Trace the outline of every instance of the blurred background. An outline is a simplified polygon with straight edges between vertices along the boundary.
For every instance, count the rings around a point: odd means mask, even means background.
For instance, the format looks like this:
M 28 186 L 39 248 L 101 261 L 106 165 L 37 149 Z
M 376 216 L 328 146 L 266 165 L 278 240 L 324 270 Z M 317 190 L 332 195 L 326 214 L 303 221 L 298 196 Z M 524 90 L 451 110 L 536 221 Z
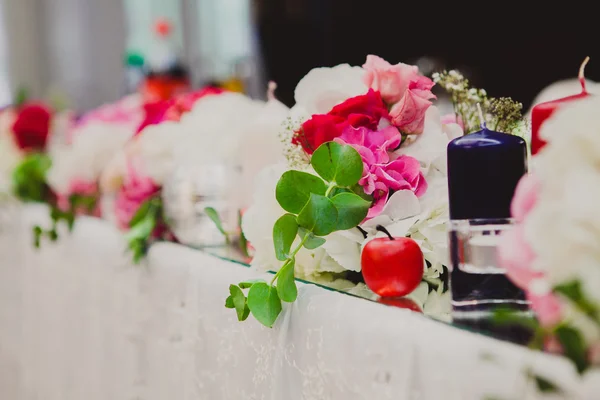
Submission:
M 135 89 L 142 76 L 156 74 L 187 75 L 194 87 L 211 83 L 243 91 L 254 97 L 265 98 L 266 81 L 272 80 L 278 83 L 277 97 L 288 105 L 293 105 L 293 90 L 299 79 L 314 67 L 348 63 L 361 66 L 367 54 L 375 54 L 393 62 L 417 63 L 426 74 L 445 68 L 457 68 L 470 78 L 474 86 L 485 87 L 493 97 L 510 96 L 529 107 L 540 90 L 558 80 L 575 77 L 582 59 L 587 55 L 592 57 L 586 73 L 590 80 L 600 80 L 600 59 L 595 41 L 595 14 L 572 2 L 525 9 L 525 4 L 446 2 L 404 2 L 387 0 L 0 0 L 0 104 L 8 104 L 19 88 L 26 87 L 30 96 L 59 99 L 78 111 L 84 111 L 114 100 Z

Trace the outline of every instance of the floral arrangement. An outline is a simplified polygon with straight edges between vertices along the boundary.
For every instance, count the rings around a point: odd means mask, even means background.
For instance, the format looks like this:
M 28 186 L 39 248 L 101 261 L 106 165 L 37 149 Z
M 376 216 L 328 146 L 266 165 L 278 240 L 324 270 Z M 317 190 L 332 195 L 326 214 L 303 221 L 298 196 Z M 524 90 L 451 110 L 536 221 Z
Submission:
M 498 98 L 489 97 L 484 89 L 470 87 L 470 81 L 456 70 L 433 73 L 433 80 L 449 93 L 454 109 L 454 120 L 460 124 L 466 134 L 479 130 L 481 122 L 477 109 L 477 104 L 485 111 L 483 119 L 490 130 L 513 134 L 523 137 L 527 135 L 529 127 L 529 121 L 522 116 L 522 104 L 506 97 Z
M 422 282 L 413 292 L 422 296 L 418 307 L 428 308 L 426 303 L 449 306 L 449 301 L 438 301 L 447 295 L 447 260 L 446 223 L 448 218 L 445 152 L 450 138 L 463 130 L 455 123 L 445 124 L 432 102 L 434 82 L 420 74 L 417 67 L 404 64 L 392 65 L 377 56 L 369 56 L 363 67 L 340 66 L 313 69 L 298 84 L 295 94 L 296 102 L 282 138 L 288 163 L 272 166 L 259 175 L 252 205 L 244 215 L 243 230 L 255 251 L 252 266 L 277 272 L 271 281 L 244 282 L 232 286 L 225 306 L 235 309 L 241 321 L 251 314 L 264 325 L 272 327 L 282 309 L 282 302 L 293 302 L 297 295 L 294 277 L 374 296 L 361 281 L 361 252 L 372 240 L 390 237 L 408 237 L 415 241 L 422 252 L 420 263 Z
M 541 136 L 549 143 L 535 158 L 535 171 L 521 179 L 512 204 L 512 214 L 518 226 L 503 235 L 500 250 L 500 259 L 512 281 L 525 291 L 537 318 L 533 346 L 564 355 L 572 361 L 580 374 L 600 365 L 600 299 L 598 289 L 600 282 L 598 264 L 600 257 L 598 246 L 600 221 L 597 210 L 600 178 L 597 167 L 600 160 L 600 122 L 597 112 L 600 102 L 595 96 L 564 106 L 542 125 Z M 545 384 L 546 390 L 561 390 L 554 385 Z

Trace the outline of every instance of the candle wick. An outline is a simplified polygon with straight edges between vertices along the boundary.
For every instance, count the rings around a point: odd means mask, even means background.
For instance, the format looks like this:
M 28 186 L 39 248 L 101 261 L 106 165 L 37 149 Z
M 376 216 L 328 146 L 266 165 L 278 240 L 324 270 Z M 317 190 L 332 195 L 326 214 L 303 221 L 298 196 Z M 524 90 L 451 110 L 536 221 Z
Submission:
M 580 83 L 582 87 L 582 91 L 583 93 L 587 93 L 585 76 L 584 75 L 584 71 L 586 66 L 590 59 L 589 55 L 588 57 L 585 58 L 580 67 L 578 76 Z
M 485 120 L 480 103 L 477 103 L 477 107 L 478 113 L 480 120 L 480 125 L 482 129 L 486 129 L 486 124 Z

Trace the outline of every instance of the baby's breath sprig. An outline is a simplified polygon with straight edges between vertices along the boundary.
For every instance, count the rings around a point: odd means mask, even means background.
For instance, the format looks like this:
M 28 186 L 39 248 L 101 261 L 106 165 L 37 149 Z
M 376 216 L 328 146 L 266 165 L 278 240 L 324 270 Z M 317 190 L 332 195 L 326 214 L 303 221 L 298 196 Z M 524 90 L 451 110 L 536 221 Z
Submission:
M 434 82 L 446 90 L 450 95 L 456 117 L 460 119 L 464 125 L 465 134 L 471 133 L 480 129 L 480 120 L 477 113 L 477 103 L 485 110 L 485 119 L 488 126 L 491 129 L 513 134 L 517 134 L 516 131 L 522 129 L 523 125 L 522 104 L 509 98 L 496 98 L 488 97 L 487 93 L 484 89 L 474 88 L 470 87 L 470 82 L 459 72 L 455 70 L 452 70 L 439 73 L 434 73 L 433 78 Z
M 303 169 L 310 164 L 310 160 L 300 145 L 293 143 L 293 139 L 297 134 L 297 127 L 301 125 L 298 123 L 294 123 L 290 117 L 283 123 L 283 128 L 279 136 L 280 140 L 283 145 L 283 153 L 287 161 L 290 168 L 295 169 Z

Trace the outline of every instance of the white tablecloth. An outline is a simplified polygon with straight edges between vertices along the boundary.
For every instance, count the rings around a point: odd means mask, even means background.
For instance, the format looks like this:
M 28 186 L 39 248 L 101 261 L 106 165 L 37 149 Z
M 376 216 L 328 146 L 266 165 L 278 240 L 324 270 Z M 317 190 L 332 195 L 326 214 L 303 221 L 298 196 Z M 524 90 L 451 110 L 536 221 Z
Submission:
M 161 243 L 152 247 L 147 262 L 137 267 L 129 262 L 121 235 L 106 222 L 89 218 L 80 219 L 72 235 L 63 235 L 57 244 L 44 243 L 40 252 L 31 248 L 31 225 L 44 216 L 43 208 L 27 206 L 0 227 L 0 400 L 143 400 L 252 399 L 260 400 L 367 399 L 486 399 L 522 399 L 530 395 L 522 372 L 531 366 L 583 398 L 596 399 L 600 389 L 591 387 L 598 379 L 577 382 L 572 368 L 563 360 L 448 326 L 408 311 L 388 307 L 310 285 L 301 285 L 297 303 L 287 307 L 273 330 L 264 328 L 251 318 L 246 323 L 237 323 L 234 311 L 223 308 L 229 285 L 257 274 L 249 269 L 176 244 Z

